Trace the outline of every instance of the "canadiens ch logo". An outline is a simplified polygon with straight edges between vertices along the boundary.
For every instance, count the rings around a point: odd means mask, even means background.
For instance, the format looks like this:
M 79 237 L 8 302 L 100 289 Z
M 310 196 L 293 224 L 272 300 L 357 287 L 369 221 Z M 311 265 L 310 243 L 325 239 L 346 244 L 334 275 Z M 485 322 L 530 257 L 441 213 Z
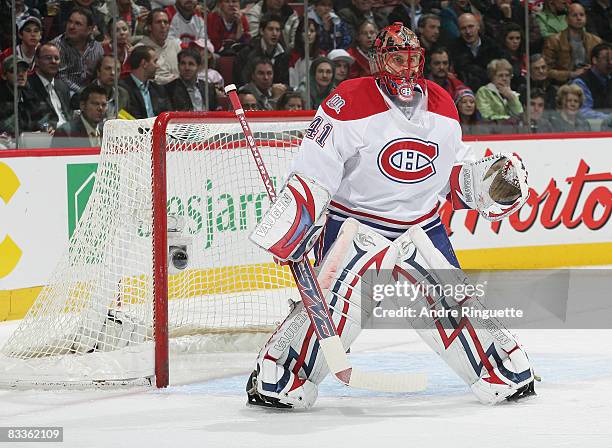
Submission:
M 409 96 L 412 92 L 411 88 L 410 88 L 406 86 L 402 86 L 399 90 L 399 94 L 403 96 Z
M 390 142 L 382 148 L 378 156 L 378 167 L 385 176 L 391 180 L 401 183 L 417 183 L 425 180 L 437 173 L 433 162 L 438 156 L 439 152 L 438 145 L 435 143 L 414 138 L 400 138 Z

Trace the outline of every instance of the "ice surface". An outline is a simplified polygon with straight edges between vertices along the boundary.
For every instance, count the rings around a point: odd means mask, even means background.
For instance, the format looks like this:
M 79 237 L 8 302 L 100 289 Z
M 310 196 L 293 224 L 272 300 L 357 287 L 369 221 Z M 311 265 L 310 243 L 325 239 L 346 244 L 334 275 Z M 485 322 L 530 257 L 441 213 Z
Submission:
M 311 411 L 289 412 L 245 407 L 244 385 L 254 357 L 254 353 L 225 353 L 200 355 L 198 361 L 206 366 L 197 372 L 189 371 L 189 364 L 175 365 L 172 374 L 174 385 L 165 390 L 146 388 L 112 390 L 0 391 L 0 426 L 64 426 L 64 447 L 224 447 L 364 447 L 469 447 L 482 446 L 505 447 L 612 447 L 612 347 L 610 330 L 523 330 L 517 335 L 528 349 L 536 371 L 544 380 L 536 386 L 538 396 L 516 403 L 506 403 L 493 407 L 480 405 L 467 388 L 420 340 L 414 332 L 395 330 L 365 330 L 353 347 L 351 357 L 355 365 L 368 370 L 424 371 L 429 374 L 429 389 L 420 393 L 399 395 L 361 391 L 343 387 L 329 378 L 321 385 L 318 403 Z M 16 323 L 0 323 L 0 344 L 5 340 Z M 37 446 L 29 442 L 25 447 Z

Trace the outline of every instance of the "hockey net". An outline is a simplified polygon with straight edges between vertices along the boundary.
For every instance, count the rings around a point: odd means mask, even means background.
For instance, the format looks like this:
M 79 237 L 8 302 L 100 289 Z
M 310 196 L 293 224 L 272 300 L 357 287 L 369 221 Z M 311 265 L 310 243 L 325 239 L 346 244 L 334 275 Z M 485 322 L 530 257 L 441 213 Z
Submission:
M 270 203 L 238 123 L 230 113 L 166 113 L 155 119 L 130 121 L 116 120 L 107 122 L 93 192 L 66 251 L 51 279 L 0 353 L 0 382 L 5 385 L 104 384 L 151 381 L 155 376 L 158 388 L 168 385 L 168 339 L 170 350 L 188 353 L 232 349 L 247 350 L 260 343 L 288 313 L 288 298 L 298 299 L 289 270 L 275 265 L 267 254 L 255 247 L 246 237 Z M 310 119 L 306 114 L 290 118 L 262 112 L 249 120 L 272 180 L 280 187 Z

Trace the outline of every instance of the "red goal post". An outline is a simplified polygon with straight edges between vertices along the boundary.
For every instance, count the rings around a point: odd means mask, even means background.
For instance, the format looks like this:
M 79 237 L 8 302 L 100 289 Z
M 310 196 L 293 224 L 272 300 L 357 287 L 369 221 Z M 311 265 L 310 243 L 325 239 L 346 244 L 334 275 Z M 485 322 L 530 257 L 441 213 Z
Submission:
M 235 113 L 231 112 L 164 112 L 156 118 L 154 126 L 152 144 L 153 149 L 152 160 L 153 181 L 152 186 L 153 206 L 154 262 L 154 312 L 156 324 L 155 329 L 155 368 L 156 386 L 161 389 L 169 384 L 168 310 L 167 295 L 168 287 L 167 216 L 165 212 L 167 200 L 165 162 L 167 146 L 166 141 L 168 125 L 175 121 L 188 122 L 229 122 L 236 121 Z M 257 123 L 266 122 L 277 119 L 289 122 L 302 122 L 312 119 L 314 115 L 313 111 L 288 111 L 281 113 L 274 111 L 252 111 L 245 114 L 251 123 L 257 128 Z M 244 149 L 249 149 L 244 141 Z

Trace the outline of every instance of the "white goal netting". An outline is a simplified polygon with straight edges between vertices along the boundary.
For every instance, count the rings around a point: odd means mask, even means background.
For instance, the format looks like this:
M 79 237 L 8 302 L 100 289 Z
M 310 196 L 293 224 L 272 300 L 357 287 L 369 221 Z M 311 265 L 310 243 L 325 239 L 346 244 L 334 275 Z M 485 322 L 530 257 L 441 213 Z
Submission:
M 65 253 L 50 281 L 0 353 L 0 383 L 55 383 L 117 381 L 150 377 L 154 374 L 154 348 L 152 202 L 151 144 L 154 119 L 130 121 L 114 120 L 105 124 L 103 145 L 93 192 Z M 166 163 L 169 262 L 168 290 L 169 334 L 180 351 L 210 350 L 208 335 L 242 334 L 240 341 L 253 341 L 257 332 L 269 333 L 288 312 L 287 298 L 299 298 L 289 271 L 274 264 L 271 257 L 251 244 L 247 236 L 270 203 L 239 126 L 234 119 L 228 118 L 215 123 L 172 121 L 167 128 Z M 287 173 L 308 122 L 284 122 L 280 118 L 250 124 L 270 174 L 278 188 Z M 242 342 L 231 342 L 232 348 L 241 348 Z

